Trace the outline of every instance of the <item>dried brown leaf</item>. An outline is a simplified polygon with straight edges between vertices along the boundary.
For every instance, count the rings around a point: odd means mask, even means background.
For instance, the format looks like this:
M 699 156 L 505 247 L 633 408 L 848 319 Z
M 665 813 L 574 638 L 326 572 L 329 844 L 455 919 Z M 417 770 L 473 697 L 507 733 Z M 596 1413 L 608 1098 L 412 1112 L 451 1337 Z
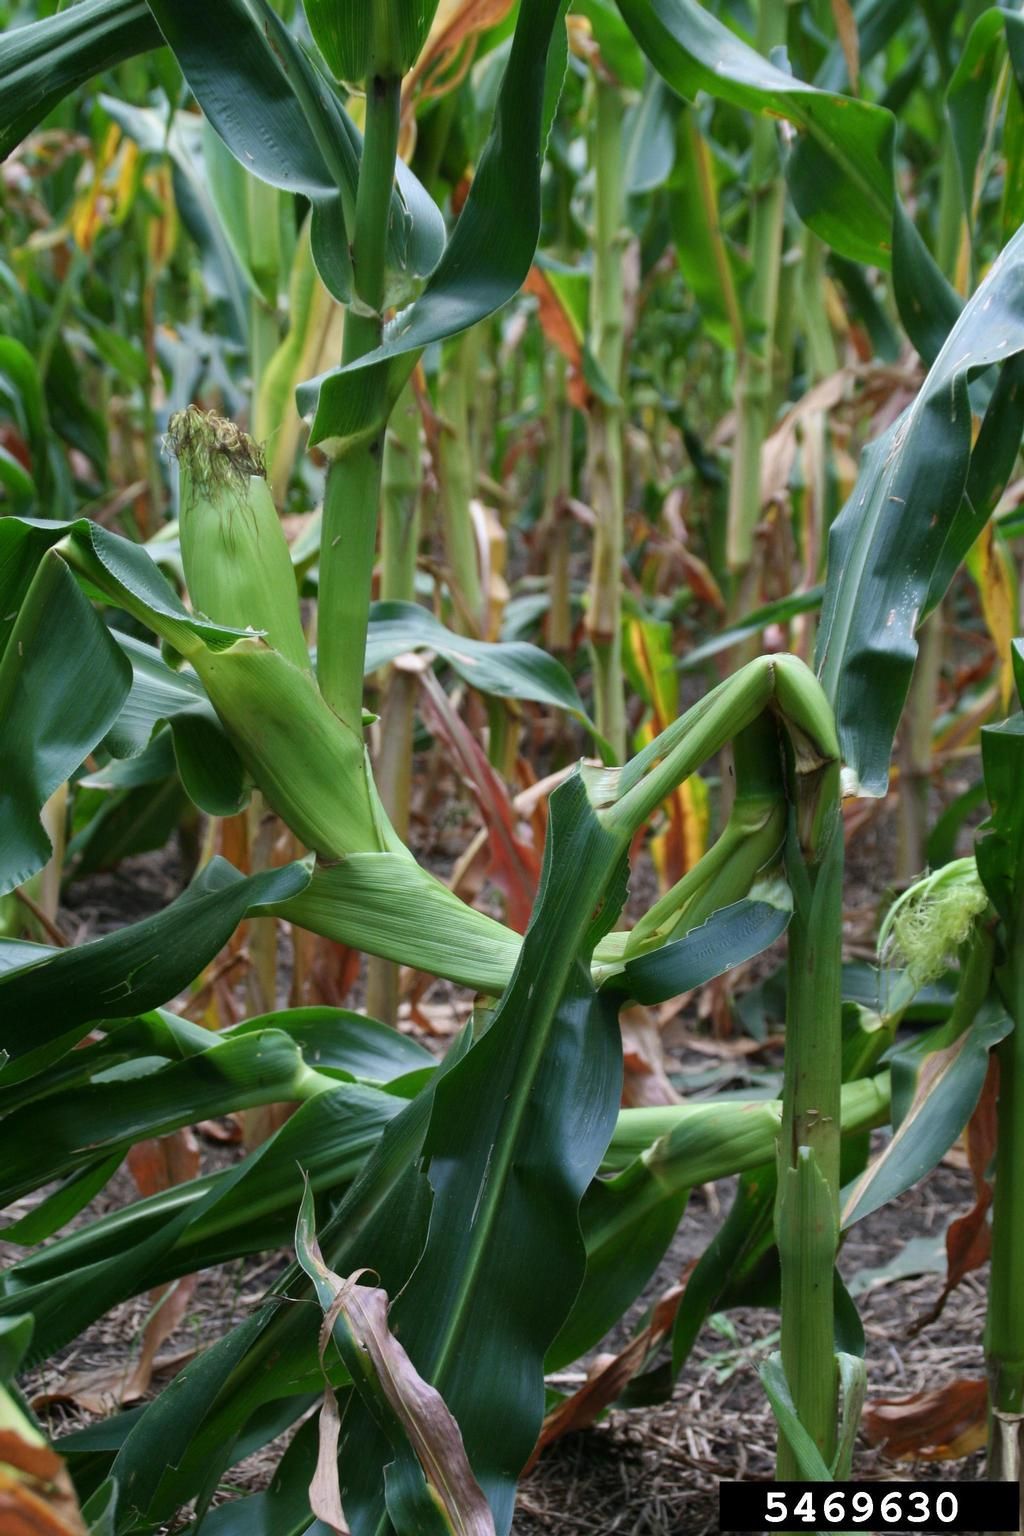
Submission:
M 860 66 L 858 29 L 856 20 L 849 0 L 831 0 L 831 9 L 842 49 L 853 94 L 857 94 L 859 87 L 859 70 Z
M 496 1536 L 491 1509 L 475 1477 L 466 1454 L 459 1426 L 437 1389 L 419 1375 L 404 1348 L 388 1325 L 388 1297 L 383 1288 L 358 1284 L 364 1269 L 343 1279 L 326 1266 L 310 1221 L 303 1234 L 299 1253 L 304 1266 L 328 1281 L 335 1297 L 326 1313 L 320 1339 L 321 1360 L 335 1324 L 341 1317 L 359 1349 L 367 1356 L 378 1389 L 399 1421 L 429 1485 L 455 1536 Z M 321 1456 L 317 1472 L 326 1461 L 323 1454 L 324 1436 L 333 1434 L 330 1404 L 326 1401 L 320 1415 L 328 1414 L 327 1430 L 321 1429 Z M 336 1463 L 332 1475 L 337 1483 Z
M 991 1251 L 991 1229 L 988 1222 L 988 1213 L 993 1201 L 994 1190 L 986 1176 L 995 1155 L 997 1131 L 999 1059 L 993 1052 L 990 1056 L 984 1087 L 965 1132 L 966 1156 L 974 1187 L 974 1204 L 969 1212 L 951 1223 L 946 1234 L 947 1278 L 941 1294 L 929 1312 L 915 1322 L 909 1331 L 912 1336 L 936 1320 L 941 1313 L 949 1296 L 967 1274 L 980 1268 L 987 1262 Z
M 426 672 L 421 677 L 424 719 L 433 735 L 443 742 L 465 782 L 476 797 L 489 834 L 487 849 L 489 856 L 488 874 L 505 896 L 507 905 L 507 921 L 517 932 L 525 932 L 540 878 L 541 860 L 528 827 L 524 827 L 516 813 L 506 786 L 490 764 L 482 748 L 456 711 L 432 672 Z
M 347 1524 L 341 1504 L 337 1462 L 341 1420 L 336 1396 L 330 1384 L 325 1384 L 324 1401 L 320 1411 L 318 1459 L 313 1478 L 309 1487 L 309 1499 L 311 1512 L 339 1536 L 350 1536 L 350 1529 Z
M 87 1536 L 74 1490 L 62 1459 L 53 1449 L 32 1432 L 32 1439 L 11 1424 L 0 1430 L 0 1531 L 5 1536 Z
M 624 1074 L 622 1102 L 625 1107 L 651 1107 L 681 1103 L 681 1097 L 670 1081 L 666 1069 L 666 1059 L 660 1030 L 651 1011 L 641 1006 L 635 1005 L 623 1010 L 620 1016 L 624 1062 Z
M 676 1284 L 662 1295 L 655 1307 L 649 1324 L 618 1355 L 602 1355 L 597 1358 L 583 1387 L 556 1406 L 545 1418 L 538 1441 L 526 1470 L 533 1466 L 545 1447 L 563 1435 L 592 1426 L 604 1410 L 616 1401 L 653 1349 L 671 1331 L 685 1288 L 684 1284 Z
M 964 1457 L 985 1444 L 987 1416 L 987 1385 L 984 1379 L 960 1379 L 933 1390 L 898 1399 L 879 1399 L 866 1406 L 862 1422 L 863 1432 L 871 1445 L 884 1446 L 886 1454 L 897 1459 L 944 1460 Z

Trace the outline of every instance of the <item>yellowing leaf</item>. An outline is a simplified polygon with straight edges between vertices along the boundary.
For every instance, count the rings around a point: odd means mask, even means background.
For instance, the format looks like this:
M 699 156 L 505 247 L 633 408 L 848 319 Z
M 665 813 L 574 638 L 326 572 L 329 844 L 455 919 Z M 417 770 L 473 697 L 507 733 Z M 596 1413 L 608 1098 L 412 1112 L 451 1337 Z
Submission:
M 979 591 L 984 619 L 999 658 L 999 687 L 1002 710 L 1007 711 L 1013 698 L 1014 684 L 1011 654 L 1012 642 L 1018 632 L 1018 610 L 1015 575 L 1012 562 L 1003 542 L 996 533 L 993 523 L 989 521 L 971 550 L 967 562 L 968 569 Z

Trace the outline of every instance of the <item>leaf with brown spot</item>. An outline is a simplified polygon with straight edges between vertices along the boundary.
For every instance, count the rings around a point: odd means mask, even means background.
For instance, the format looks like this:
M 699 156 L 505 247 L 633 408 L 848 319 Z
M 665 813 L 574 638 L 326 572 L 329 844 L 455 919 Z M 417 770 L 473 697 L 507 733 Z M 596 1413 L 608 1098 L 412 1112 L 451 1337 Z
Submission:
M 931 1461 L 960 1459 L 985 1445 L 987 1429 L 987 1385 L 984 1379 L 960 1379 L 933 1390 L 898 1399 L 879 1399 L 868 1405 L 862 1419 L 863 1432 L 870 1444 L 884 1447 L 887 1455 L 894 1458 Z

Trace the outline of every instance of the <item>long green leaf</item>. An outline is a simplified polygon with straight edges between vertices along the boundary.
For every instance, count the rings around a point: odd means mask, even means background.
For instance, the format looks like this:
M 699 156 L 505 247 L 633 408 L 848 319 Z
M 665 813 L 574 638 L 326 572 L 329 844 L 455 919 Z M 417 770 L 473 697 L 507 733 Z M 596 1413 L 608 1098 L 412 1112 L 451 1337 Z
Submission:
M 3 1021 L 0 1025 L 0 1049 L 7 1053 L 10 1062 L 0 1070 L 0 1085 L 24 1079 L 72 1048 L 95 1020 L 124 1018 L 162 1004 L 190 983 L 226 942 L 241 919 L 257 904 L 288 899 L 309 884 L 309 868 L 300 862 L 246 878 L 221 858 L 214 858 L 181 897 L 157 915 L 77 947 L 48 952 L 45 957 L 0 975 Z
M 266 1029 L 217 1042 L 207 1051 L 169 1065 L 158 1058 L 129 1062 L 104 1074 L 103 1079 L 60 1091 L 48 1097 L 42 1109 L 50 1129 L 45 1139 L 34 1134 L 41 1108 L 35 1102 L 0 1119 L 0 1206 L 97 1158 L 126 1150 L 137 1141 L 164 1134 L 187 1125 L 257 1105 L 287 1101 L 301 1095 L 304 1081 L 311 1075 L 298 1045 L 282 1031 Z
M 1005 1037 L 1012 1025 L 1003 1013 L 983 1013 L 952 1044 L 929 1052 L 927 1036 L 893 1058 L 894 1089 L 910 1101 L 891 1139 L 858 1180 L 843 1194 L 842 1227 L 846 1228 L 918 1184 L 935 1166 L 965 1128 L 983 1087 L 991 1048 Z
M 405 652 L 429 649 L 445 659 L 464 680 L 480 692 L 513 699 L 528 700 L 564 711 L 579 720 L 591 732 L 596 731 L 581 702 L 575 685 L 563 665 L 538 647 L 524 642 L 486 642 L 459 635 L 445 627 L 429 610 L 413 603 L 379 602 L 372 605 L 367 636 L 365 671 L 369 674 Z
M 39 820 L 40 811 L 53 792 L 73 774 L 111 726 L 128 692 L 130 670 L 109 632 L 84 596 L 62 560 L 51 554 L 45 557 L 14 623 L 0 665 L 0 858 L 0 894 L 12 890 L 42 868 L 51 854 L 50 840 Z
M 859 478 L 830 535 L 828 575 L 817 653 L 818 672 L 835 712 L 850 791 L 878 797 L 886 792 L 891 748 L 916 657 L 915 631 L 935 593 L 932 581 L 970 482 L 972 467 L 972 415 L 969 385 L 971 378 L 1024 352 L 1024 232 L 1017 233 L 998 258 L 954 326 L 915 400 L 885 434 L 866 449 Z M 1024 392 L 1016 386 L 1007 400 L 996 393 L 991 409 L 998 411 L 998 438 L 1013 447 L 1003 456 L 983 428 L 984 452 L 977 464 L 986 479 L 993 462 L 1006 464 L 1007 475 L 1024 425 Z
M 312 239 L 316 263 L 325 283 L 338 298 L 347 299 L 351 289 L 350 239 L 361 149 L 360 138 L 333 89 L 266 0 L 221 0 L 215 8 L 199 0 L 149 0 L 150 7 L 208 121 L 246 170 L 273 185 L 308 198 L 313 208 Z M 400 302 L 414 279 L 430 272 L 442 254 L 444 233 L 440 213 L 411 173 L 400 166 L 388 237 L 389 302 Z
M 645 1005 L 659 1003 L 705 984 L 757 955 L 784 934 L 792 914 L 792 898 L 783 880 L 760 882 L 746 898 L 714 913 L 705 923 L 678 939 L 652 952 L 626 961 L 621 972 L 605 982 L 606 987 Z
M 158 648 L 120 632 L 114 638 L 132 666 L 131 689 L 102 744 L 116 758 L 136 759 L 150 744 L 159 725 L 165 721 L 171 728 L 176 766 L 184 788 L 194 803 L 211 815 L 230 816 L 242 809 L 248 798 L 248 785 L 244 768 L 212 708 L 202 684 L 191 668 L 172 669 L 163 659 Z
M 0 103 L 0 158 L 4 158 L 68 94 L 87 82 L 91 77 L 135 55 L 158 46 L 161 37 L 144 0 L 85 0 L 63 9 L 56 15 L 8 31 L 0 41 Z
M 304 1103 L 277 1133 L 235 1168 L 209 1174 L 111 1212 L 78 1228 L 7 1268 L 0 1289 L 0 1316 L 23 1307 L 36 1315 L 35 1358 L 44 1358 L 115 1304 L 187 1273 L 290 1243 L 305 1168 L 313 1188 L 334 1200 L 341 1197 L 379 1142 L 387 1125 L 406 1109 L 403 1099 L 362 1085 L 343 1084 Z M 74 1294 L 74 1315 L 69 1318 L 68 1293 Z
M 511 1521 L 517 1472 L 529 1456 L 543 1417 L 543 1360 L 582 1280 L 585 1258 L 576 1209 L 613 1133 L 620 1090 L 621 1060 L 616 1008 L 595 992 L 589 970 L 590 951 L 599 933 L 611 926 L 625 897 L 621 841 L 604 830 L 592 809 L 581 777 L 575 776 L 553 794 L 542 884 L 519 964 L 489 1029 L 466 1055 L 438 1079 L 422 1155 L 433 1194 L 431 1222 L 424 1254 L 393 1305 L 392 1319 L 416 1367 L 441 1393 L 462 1429 L 471 1465 L 490 1502 L 498 1532 L 506 1532 Z M 379 1519 L 380 1445 L 368 1421 L 361 1418 L 349 1430 L 343 1455 L 350 1518 L 374 1530 Z M 373 1250 L 362 1261 L 380 1269 Z

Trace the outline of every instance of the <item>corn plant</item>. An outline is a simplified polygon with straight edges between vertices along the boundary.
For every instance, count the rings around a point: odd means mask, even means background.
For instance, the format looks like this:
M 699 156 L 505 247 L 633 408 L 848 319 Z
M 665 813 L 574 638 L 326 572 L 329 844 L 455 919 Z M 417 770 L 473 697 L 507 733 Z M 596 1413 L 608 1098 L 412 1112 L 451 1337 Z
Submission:
M 987 727 L 983 754 L 994 819 L 977 852 L 984 899 L 971 908 L 959 992 L 949 1020 L 907 1059 L 885 1057 L 915 986 L 914 955 L 877 1015 L 843 1004 L 843 794 L 882 795 L 924 616 L 936 607 L 997 503 L 1020 449 L 1021 236 L 1013 232 L 963 308 L 898 196 L 891 111 L 798 78 L 764 55 L 784 37 L 785 17 L 766 4 L 753 47 L 693 0 L 588 5 L 594 158 L 589 475 L 597 519 L 587 624 L 594 661 L 595 730 L 565 667 L 531 645 L 488 643 L 467 525 L 469 384 L 489 320 L 526 282 L 542 230 L 542 169 L 568 59 L 564 3 L 534 0 L 510 19 L 492 120 L 465 200 L 449 228 L 425 183 L 399 157 L 405 87 L 423 70 L 435 7 L 410 0 L 306 0 L 302 19 L 266 0 L 85 0 L 0 41 L 3 145 L 11 147 L 91 76 L 166 44 L 204 119 L 176 110 L 163 134 L 183 187 L 196 152 L 213 172 L 215 231 L 246 339 L 249 420 L 270 432 L 292 385 L 324 469 L 323 505 L 306 565 L 285 542 L 272 489 L 296 485 L 297 416 L 269 452 L 232 420 L 183 402 L 165 425 L 176 468 L 180 570 L 143 525 L 134 539 L 80 514 L 37 411 L 39 481 L 4 479 L 44 517 L 0 518 L 0 871 L 5 891 L 25 886 L 54 859 L 43 811 L 91 756 L 107 774 L 170 746 L 175 784 L 208 819 L 236 815 L 254 793 L 282 823 L 294 856 L 244 872 L 214 857 L 164 912 L 77 947 L 0 939 L 0 1137 L 4 1203 L 40 1196 L 4 1235 L 31 1250 L 3 1276 L 0 1318 L 25 1365 L 50 1357 L 117 1302 L 228 1259 L 291 1244 L 297 1257 L 253 1315 L 198 1356 L 154 1402 L 60 1439 L 86 1521 L 120 1533 L 154 1531 L 188 1505 L 192 1530 L 508 1531 L 519 1477 L 543 1430 L 546 1376 L 589 1351 L 641 1294 L 668 1248 L 695 1184 L 740 1174 L 734 1211 L 691 1277 L 671 1331 L 671 1362 L 649 1362 L 645 1390 L 670 1392 L 706 1314 L 744 1294 L 781 1307 L 781 1342 L 762 1375 L 779 1427 L 779 1476 L 847 1476 L 866 1376 L 855 1312 L 834 1270 L 842 1226 L 899 1193 L 942 1157 L 970 1116 L 993 1048 L 1002 1074 L 989 1349 L 995 1469 L 1018 1476 L 1021 1393 L 1017 1290 L 1019 831 L 1013 788 L 1017 723 Z M 738 354 L 739 415 L 724 547 L 741 609 L 753 596 L 757 488 L 785 303 L 779 299 L 787 195 L 810 268 L 826 244 L 840 260 L 889 268 L 898 311 L 929 372 L 906 412 L 866 452 L 858 481 L 832 529 L 815 667 L 791 654 L 755 655 L 625 761 L 621 589 L 625 494 L 621 254 L 628 188 L 660 186 L 670 166 L 627 181 L 621 136 L 627 80 L 644 84 L 636 140 L 657 120 L 702 189 L 707 257 L 717 268 Z M 588 729 L 606 764 L 579 764 L 551 796 L 539 889 L 525 934 L 463 902 L 416 861 L 407 840 L 410 689 L 391 686 L 377 774 L 364 742 L 364 677 L 424 648 L 491 700 L 528 699 L 555 707 Z M 787 933 L 786 1052 L 781 1098 L 622 1110 L 621 1007 L 679 997 L 757 955 Z M 477 995 L 473 1015 L 441 1061 L 375 1019 L 333 1008 L 277 1008 L 212 1034 L 169 1007 L 245 922 L 286 923 L 374 956 L 374 1008 L 393 1016 L 396 965 L 459 982 Z M 138 1142 L 213 1116 L 285 1101 L 298 1110 L 238 1164 L 69 1228 Z M 631 853 L 667 799 L 726 753 L 735 788 L 718 837 L 629 929 L 621 926 Z M 669 92 L 752 112 L 750 251 L 757 267 L 740 317 L 731 256 L 715 231 L 706 142 Z M 442 350 L 437 394 L 446 423 L 449 627 L 414 602 L 419 440 L 417 363 Z M 268 1492 L 213 1507 L 228 1468 L 305 1417 Z M 1017 41 L 1013 17 L 982 16 L 967 41 L 965 76 Z M 977 102 L 956 95 L 951 135 L 965 181 L 980 154 Z M 312 283 L 323 282 L 320 343 L 344 309 L 340 355 L 310 379 Z M 110 108 L 132 142 L 154 143 L 154 108 Z M 860 1133 L 894 1118 L 896 1132 L 867 1167 Z M 315 569 L 315 636 L 301 605 L 295 566 Z M 817 309 L 808 325 L 823 369 L 828 337 Z M 0 358 L 34 399 L 21 351 Z M 288 334 L 277 320 L 286 269 L 292 276 Z M 151 450 L 153 402 L 143 387 L 139 408 Z M 370 602 L 380 536 L 383 603 Z M 937 1065 L 952 1097 L 928 1093 Z M 785 156 L 773 121 L 796 131 Z M 302 229 L 281 214 L 302 198 Z

